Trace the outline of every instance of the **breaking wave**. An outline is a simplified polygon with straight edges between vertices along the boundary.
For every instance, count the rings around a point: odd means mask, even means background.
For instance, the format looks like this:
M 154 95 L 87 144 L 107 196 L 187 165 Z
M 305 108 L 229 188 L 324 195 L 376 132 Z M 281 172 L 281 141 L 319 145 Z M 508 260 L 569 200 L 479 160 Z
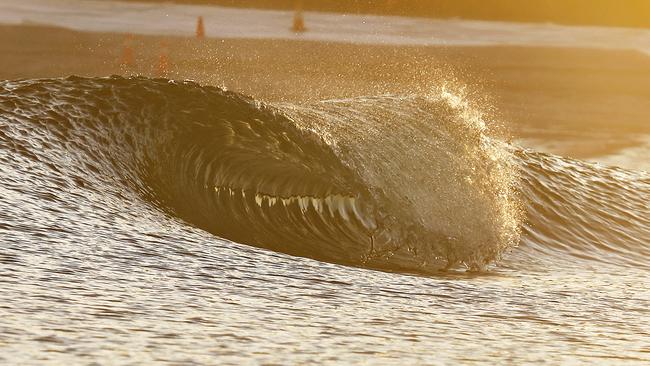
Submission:
M 304 106 L 286 104 L 268 105 L 233 92 L 186 82 L 139 78 L 72 78 L 0 82 L 0 140 L 14 158 L 2 164 L 15 175 L 37 162 L 58 175 L 42 172 L 42 179 L 65 179 L 61 189 L 72 185 L 94 195 L 104 195 L 106 204 L 115 210 L 129 210 L 132 197 L 222 238 L 275 251 L 342 264 L 397 271 L 426 272 L 460 265 L 480 270 L 509 252 L 509 264 L 568 258 L 621 265 L 647 266 L 650 248 L 650 179 L 646 174 L 595 165 L 520 149 L 489 137 L 482 116 L 457 97 L 444 91 L 428 96 L 386 96 L 322 102 Z

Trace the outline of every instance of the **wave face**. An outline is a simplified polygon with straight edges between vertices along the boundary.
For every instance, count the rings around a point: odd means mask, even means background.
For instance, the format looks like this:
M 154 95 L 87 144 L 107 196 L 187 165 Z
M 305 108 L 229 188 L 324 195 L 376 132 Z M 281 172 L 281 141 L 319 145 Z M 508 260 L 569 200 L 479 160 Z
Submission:
M 647 173 L 631 171 L 577 161 L 546 154 L 520 150 L 516 154 L 521 166 L 522 178 L 520 188 L 526 200 L 527 220 L 524 226 L 522 253 L 530 258 L 543 258 L 547 260 L 580 259 L 601 264 L 613 264 L 619 267 L 631 267 L 650 268 L 650 181 Z
M 45 165 L 63 179 L 62 190 L 72 185 L 94 195 L 105 195 L 107 203 L 118 201 L 125 211 L 134 198 L 225 239 L 293 255 L 349 265 L 408 272 L 426 272 L 460 264 L 479 270 L 515 248 L 506 263 L 529 263 L 566 257 L 625 265 L 646 266 L 650 251 L 650 178 L 646 175 L 522 150 L 488 137 L 481 115 L 451 94 L 443 92 L 425 98 L 388 96 L 323 102 L 307 106 L 267 105 L 235 93 L 190 82 L 113 77 L 91 79 L 72 77 L 65 79 L 30 80 L 0 83 L 0 140 L 12 154 L 11 161 L 2 162 L 16 172 L 32 164 Z

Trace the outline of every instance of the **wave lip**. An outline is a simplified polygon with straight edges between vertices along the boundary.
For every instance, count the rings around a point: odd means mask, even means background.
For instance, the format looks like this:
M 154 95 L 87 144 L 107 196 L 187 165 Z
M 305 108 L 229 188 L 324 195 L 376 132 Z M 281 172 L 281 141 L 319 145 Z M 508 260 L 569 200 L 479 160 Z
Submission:
M 519 238 L 520 206 L 516 192 L 517 172 L 509 150 L 487 137 L 485 124 L 480 113 L 470 108 L 464 100 L 442 89 L 437 94 L 426 97 L 408 96 L 387 96 L 323 102 L 306 107 L 288 106 L 287 112 L 298 126 L 323 138 L 346 166 L 356 173 L 370 192 L 379 212 L 378 229 L 391 232 L 381 245 L 374 245 L 390 255 L 405 249 L 416 256 L 426 266 L 449 266 L 460 262 L 472 268 L 479 268 L 495 260 L 506 250 L 515 246 Z

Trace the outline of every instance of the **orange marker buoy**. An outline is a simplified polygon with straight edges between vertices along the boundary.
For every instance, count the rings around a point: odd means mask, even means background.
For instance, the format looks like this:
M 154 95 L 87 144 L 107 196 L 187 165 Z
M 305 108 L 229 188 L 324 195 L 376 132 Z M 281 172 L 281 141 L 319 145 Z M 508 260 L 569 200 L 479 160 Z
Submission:
M 197 22 L 196 32 L 196 36 L 198 39 L 202 39 L 205 38 L 205 31 L 203 17 L 201 16 L 199 16 Z
M 302 12 L 302 1 L 296 1 L 295 6 L 295 11 L 293 20 L 293 24 L 291 30 L 295 32 L 305 32 L 306 30 L 304 19 Z
M 302 12 L 295 12 L 294 17 L 292 29 L 295 32 L 305 32 L 306 28 L 304 24 L 304 19 L 302 15 Z

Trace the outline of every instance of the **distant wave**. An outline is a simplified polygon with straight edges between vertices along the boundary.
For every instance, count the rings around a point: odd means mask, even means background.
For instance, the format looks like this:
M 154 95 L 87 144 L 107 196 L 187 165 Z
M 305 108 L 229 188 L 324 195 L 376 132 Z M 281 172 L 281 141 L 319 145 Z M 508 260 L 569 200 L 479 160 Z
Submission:
M 153 207 L 226 239 L 276 251 L 342 264 L 398 271 L 425 272 L 461 264 L 473 269 L 482 269 L 508 252 L 523 265 L 530 261 L 570 258 L 621 265 L 647 266 L 650 249 L 650 176 L 519 149 L 488 137 L 481 115 L 449 92 L 428 96 L 386 96 L 322 102 L 304 106 L 286 104 L 268 105 L 233 92 L 186 82 L 139 78 L 72 78 L 0 82 L 0 142 L 21 159 L 4 163 L 15 175 L 30 167 L 24 161 L 37 161 L 61 173 L 92 194 L 104 194 L 112 209 L 129 210 L 129 201 L 119 191 L 135 192 Z

